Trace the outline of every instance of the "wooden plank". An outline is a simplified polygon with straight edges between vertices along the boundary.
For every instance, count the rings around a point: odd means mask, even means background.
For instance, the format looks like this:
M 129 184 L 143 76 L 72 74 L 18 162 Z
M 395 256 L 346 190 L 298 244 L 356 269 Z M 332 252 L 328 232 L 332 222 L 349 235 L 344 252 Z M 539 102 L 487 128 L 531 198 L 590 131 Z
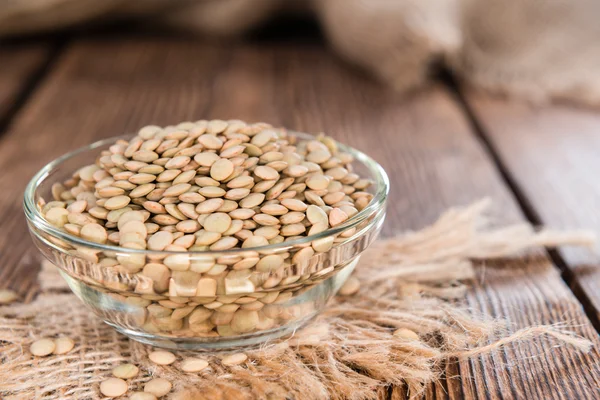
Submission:
M 286 87 L 291 93 L 289 103 L 280 103 L 282 108 L 294 110 L 293 126 L 310 131 L 323 130 L 375 157 L 388 172 L 393 182 L 386 231 L 421 228 L 449 206 L 466 203 L 485 196 L 491 196 L 499 208 L 499 216 L 504 223 L 524 219 L 514 199 L 502 182 L 494 166 L 470 130 L 466 120 L 447 92 L 437 87 L 409 99 L 402 99 L 370 82 L 354 77 L 326 59 L 300 54 L 286 64 L 285 57 L 279 58 L 281 67 L 289 78 Z M 581 358 L 567 348 L 558 349 L 552 354 L 539 355 L 551 345 L 545 338 L 510 346 L 503 350 L 459 364 L 462 383 L 458 389 L 456 380 L 449 382 L 448 394 L 455 398 L 521 398 L 530 392 L 536 398 L 576 398 L 593 397 L 599 393 L 594 390 L 600 382 L 600 372 L 592 354 Z M 523 264 L 517 271 L 487 268 L 480 271 L 481 280 L 477 282 L 468 299 L 469 304 L 491 315 L 509 319 L 512 329 L 543 323 L 551 323 L 567 319 L 581 325 L 577 331 L 598 343 L 597 335 L 582 311 L 581 307 L 560 278 L 558 270 L 544 257 Z M 575 367 L 577 374 L 565 368 L 565 363 L 574 360 Z M 452 376 L 457 370 L 451 365 L 447 375 Z M 315 70 L 307 68 L 300 60 L 306 60 Z
M 17 102 L 23 91 L 27 89 L 32 79 L 35 75 L 46 62 L 51 52 L 50 47 L 48 43 L 2 43 L 0 47 L 0 121 L 5 121 L 6 114 L 14 111 L 15 102 Z
M 567 105 L 555 105 L 536 108 L 526 104 L 506 101 L 479 94 L 468 93 L 467 100 L 484 131 L 508 172 L 531 207 L 535 218 L 545 225 L 560 228 L 580 228 L 600 231 L 600 181 L 597 176 L 600 165 L 600 111 L 585 109 Z M 589 308 L 589 312 L 597 328 L 600 328 L 600 277 L 599 258 L 594 253 L 584 249 L 561 249 L 560 254 L 567 263 L 567 278 L 576 292 Z
M 522 218 L 514 200 L 503 184 L 491 161 L 471 132 L 462 111 L 443 87 L 434 86 L 408 99 L 404 99 L 340 64 L 319 45 L 247 44 L 227 49 L 183 39 L 118 38 L 81 41 L 69 49 L 48 81 L 37 93 L 0 144 L 0 165 L 14 172 L 0 176 L 0 186 L 5 189 L 0 201 L 0 249 L 12 249 L 0 253 L 0 265 L 15 265 L 24 253 L 31 250 L 20 209 L 20 198 L 25 182 L 42 164 L 63 153 L 94 140 L 132 130 L 146 123 L 165 124 L 187 119 L 208 118 L 236 118 L 267 121 L 310 132 L 324 131 L 374 156 L 388 171 L 393 182 L 386 233 L 423 227 L 449 206 L 466 203 L 491 194 L 501 209 L 504 223 Z M 583 356 L 566 347 L 554 348 L 551 355 L 542 351 L 550 345 L 544 338 L 515 344 L 495 353 L 449 366 L 448 372 L 451 377 L 460 373 L 460 379 L 449 380 L 447 388 L 440 386 L 429 389 L 437 397 L 464 398 L 517 398 L 524 393 L 533 393 L 538 398 L 588 397 L 600 383 L 597 360 L 598 352 Z M 566 318 L 576 321 L 578 332 L 600 344 L 579 304 L 561 280 L 557 271 L 545 257 L 541 256 L 516 273 L 505 269 L 485 269 L 484 285 L 477 284 L 468 299 L 470 305 L 511 321 L 514 329 L 532 324 L 557 322 Z M 0 273 L 0 282 L 32 282 L 32 268 L 4 268 Z M 403 397 L 395 389 L 392 395 Z
M 0 234 L 0 250 L 11 248 L 11 251 L 0 251 L 0 265 L 7 266 L 0 270 L 0 286 L 12 286 L 28 298 L 35 293 L 37 286 L 35 274 L 29 269 L 36 266 L 28 255 L 32 251 L 21 209 L 22 194 L 28 179 L 44 164 L 62 154 L 88 143 L 135 129 L 145 123 L 166 123 L 190 118 L 203 114 L 210 98 L 212 81 L 226 55 L 218 49 L 206 47 L 198 64 L 189 66 L 186 53 L 169 54 L 168 42 L 158 46 L 164 53 L 153 51 L 157 45 L 140 43 L 134 45 L 136 52 L 127 53 L 133 44 L 124 44 L 87 42 L 74 47 L 43 84 L 15 122 L 15 126 L 0 142 L 1 164 L 19 174 L 1 174 L 0 183 L 8 188 L 0 198 L 0 204 L 7 207 L 0 211 L 0 225 L 5 229 Z M 97 49 L 105 51 L 101 57 L 90 59 L 84 55 Z M 190 42 L 177 50 L 192 53 L 196 50 Z

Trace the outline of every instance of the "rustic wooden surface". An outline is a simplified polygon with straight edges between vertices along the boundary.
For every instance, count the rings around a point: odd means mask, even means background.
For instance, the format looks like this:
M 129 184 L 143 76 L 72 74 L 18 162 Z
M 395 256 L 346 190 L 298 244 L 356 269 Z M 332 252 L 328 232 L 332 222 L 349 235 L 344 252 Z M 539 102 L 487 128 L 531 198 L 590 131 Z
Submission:
M 600 215 L 598 211 L 600 195 L 600 183 L 598 169 L 598 156 L 600 152 L 600 112 L 559 105 L 536 107 L 516 102 L 507 102 L 469 91 L 466 99 L 485 137 L 498 155 L 499 162 L 527 206 L 532 219 L 549 226 L 560 228 L 586 228 L 600 231 Z M 560 250 L 556 257 L 557 262 L 564 266 L 567 281 L 589 311 L 590 317 L 597 328 L 600 328 L 600 269 L 598 265 L 599 258 L 594 252 L 583 249 L 567 249 Z
M 51 53 L 51 44 L 47 42 L 43 43 L 31 42 L 13 42 L 0 45 L 0 129 L 3 129 L 10 118 L 14 114 L 24 101 L 24 97 L 29 91 L 33 90 L 39 75 L 42 74 Z
M 399 96 L 331 56 L 321 44 L 303 42 L 291 47 L 289 43 L 253 42 L 224 46 L 181 37 L 128 37 L 82 38 L 69 43 L 11 120 L 10 127 L 0 138 L 0 169 L 11 173 L 0 174 L 0 287 L 13 286 L 28 299 L 36 293 L 35 266 L 26 255 L 33 253 L 21 209 L 21 197 L 26 182 L 42 165 L 65 152 L 98 139 L 133 130 L 147 123 L 165 124 L 187 119 L 210 118 L 235 118 L 266 121 L 309 132 L 323 131 L 370 154 L 386 168 L 393 184 L 384 234 L 423 227 L 450 206 L 463 205 L 489 195 L 494 201 L 498 220 L 505 223 L 531 218 L 531 207 L 538 211 L 535 203 L 523 204 L 521 196 L 516 196 L 495 156 L 451 87 L 440 82 L 407 98 Z M 540 252 L 537 257 L 482 267 L 467 300 L 473 308 L 506 320 L 509 331 L 534 324 L 548 324 L 568 320 L 576 332 L 592 340 L 596 347 L 587 356 L 543 338 L 511 345 L 490 354 L 447 366 L 447 380 L 430 387 L 426 398 L 477 399 L 580 399 L 600 397 L 600 371 L 597 334 L 583 308 L 547 254 Z M 571 187 L 555 182 L 550 193 L 538 203 L 553 202 L 557 192 L 568 198 Z M 551 211 L 568 224 L 571 214 L 561 214 L 561 199 Z M 595 174 L 582 166 L 572 173 L 589 180 Z M 393 398 L 406 398 L 406 394 L 400 387 L 386 391 Z M 597 191 L 590 194 L 590 211 L 600 183 L 589 182 Z M 513 117 L 498 110 L 494 117 L 500 121 Z M 545 165 L 540 158 L 539 169 L 548 168 L 555 158 L 547 157 Z M 517 114 L 511 126 L 514 131 L 522 120 Z M 568 163 L 576 164 L 580 161 L 575 153 Z M 524 127 L 521 136 L 531 133 Z M 515 169 L 517 175 L 526 173 Z

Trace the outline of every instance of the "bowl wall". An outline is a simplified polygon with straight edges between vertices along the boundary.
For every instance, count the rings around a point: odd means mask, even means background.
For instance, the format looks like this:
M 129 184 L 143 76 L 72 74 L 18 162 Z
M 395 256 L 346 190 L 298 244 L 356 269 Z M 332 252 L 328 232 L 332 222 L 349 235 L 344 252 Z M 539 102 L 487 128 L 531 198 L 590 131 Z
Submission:
M 34 242 L 46 258 L 56 265 L 74 293 L 98 316 L 121 332 L 139 341 L 169 348 L 199 349 L 203 348 L 220 349 L 257 344 L 292 332 L 320 311 L 352 272 L 361 254 L 376 237 L 384 221 L 387 190 L 387 177 L 375 162 L 358 152 L 355 169 L 361 176 L 373 179 L 375 197 L 368 207 L 341 226 L 310 237 L 252 249 L 234 249 L 221 252 L 161 252 L 123 248 L 91 243 L 49 225 L 41 216 L 44 200 L 51 198 L 52 184 L 63 181 L 113 143 L 113 139 L 92 145 L 65 156 L 46 166 L 31 182 L 25 195 L 25 207 L 29 226 Z M 276 268 L 258 267 L 255 261 L 267 259 L 276 264 L 283 259 L 288 260 Z

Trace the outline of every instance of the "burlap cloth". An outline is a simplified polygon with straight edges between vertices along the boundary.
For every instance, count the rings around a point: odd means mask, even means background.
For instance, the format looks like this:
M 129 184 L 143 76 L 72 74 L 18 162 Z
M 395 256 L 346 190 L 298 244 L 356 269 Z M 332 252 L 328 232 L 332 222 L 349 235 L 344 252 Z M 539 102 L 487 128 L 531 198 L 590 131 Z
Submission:
M 540 103 L 552 98 L 567 99 L 595 105 L 600 104 L 600 25 L 598 21 L 600 2 L 596 0 L 282 0 L 150 0 L 138 1 L 114 0 L 0 0 L 0 36 L 35 32 L 112 19 L 134 19 L 169 24 L 175 27 L 213 34 L 227 35 L 244 33 L 269 19 L 279 18 L 284 13 L 312 13 L 319 19 L 334 49 L 347 59 L 365 68 L 400 90 L 410 89 L 426 81 L 432 66 L 443 64 L 452 67 L 461 78 L 477 87 L 523 97 Z
M 140 366 L 141 374 L 130 382 L 130 390 L 142 390 L 143 384 L 153 377 L 163 377 L 174 383 L 171 399 L 376 399 L 378 389 L 388 385 L 406 385 L 412 399 L 421 394 L 425 385 L 439 378 L 442 372 L 441 364 L 496 349 L 505 343 L 548 334 L 560 343 L 588 351 L 590 344 L 587 340 L 549 326 L 532 327 L 508 334 L 508 325 L 501 321 L 494 321 L 463 308 L 460 301 L 467 289 L 464 283 L 474 276 L 473 262 L 519 254 L 532 247 L 568 244 L 589 245 L 594 240 L 586 233 L 561 233 L 535 230 L 527 224 L 491 229 L 484 212 L 488 202 L 480 202 L 466 208 L 450 210 L 430 227 L 376 243 L 363 256 L 355 272 L 362 284 L 360 292 L 352 297 L 336 297 L 323 314 L 288 340 L 265 344 L 262 348 L 246 351 L 250 359 L 243 365 L 228 368 L 220 363 L 218 354 L 204 354 L 210 361 L 210 368 L 199 373 L 184 373 L 179 370 L 179 361 L 170 366 L 157 366 L 149 362 L 147 355 L 151 348 L 124 337 L 92 315 L 68 290 L 54 267 L 46 264 L 40 275 L 42 292 L 33 303 L 12 305 L 0 309 L 0 398 L 6 399 L 99 399 L 99 382 L 111 376 L 112 368 L 126 361 Z M 32 341 L 42 337 L 58 337 L 63 335 L 73 338 L 77 344 L 70 353 L 61 356 L 33 357 L 28 350 Z M 418 333 L 420 340 L 405 339 L 391 335 L 396 328 L 406 328 Z M 180 351 L 178 359 L 192 353 Z

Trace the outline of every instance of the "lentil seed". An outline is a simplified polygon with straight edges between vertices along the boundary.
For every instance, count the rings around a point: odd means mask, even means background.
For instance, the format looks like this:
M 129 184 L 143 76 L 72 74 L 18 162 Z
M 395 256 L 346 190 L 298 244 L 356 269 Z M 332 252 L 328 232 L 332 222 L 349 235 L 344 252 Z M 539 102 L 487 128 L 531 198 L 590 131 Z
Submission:
M 120 209 L 124 207 L 130 203 L 131 199 L 130 197 L 123 195 L 119 195 L 121 196 L 117 196 L 109 198 L 104 204 L 104 208 L 108 210 L 115 210 Z
M 139 368 L 136 366 L 132 364 L 123 364 L 113 368 L 112 373 L 114 377 L 122 379 L 129 379 L 133 378 L 137 376 L 139 372 Z
M 264 237 L 268 240 L 275 238 L 279 233 L 279 229 L 273 226 L 265 226 L 254 230 L 254 235 L 257 236 L 262 236 Z
M 208 367 L 209 363 L 205 360 L 197 358 L 187 358 L 182 361 L 181 365 L 181 369 L 185 372 L 198 372 L 203 370 Z
M 245 198 L 240 201 L 240 207 L 245 208 L 253 208 L 259 205 L 264 201 L 265 197 L 265 195 L 261 193 L 254 193 L 249 195 Z
M 74 347 L 75 343 L 71 338 L 67 337 L 62 337 L 54 340 L 55 344 L 55 350 L 54 348 L 53 354 L 60 355 L 65 354 L 71 351 Z
M 255 215 L 256 213 L 254 210 L 241 208 L 242 209 L 236 209 L 229 212 L 229 214 L 232 219 L 236 219 L 243 220 L 248 219 Z
M 167 394 L 171 391 L 172 386 L 171 382 L 163 378 L 156 378 L 147 382 L 144 386 L 144 391 L 152 394 L 158 398 L 163 396 Z
M 225 158 L 223 158 L 213 163 L 210 169 L 210 174 L 212 178 L 218 181 L 222 181 L 231 175 L 234 171 L 234 166 L 232 162 Z
M 124 380 L 117 378 L 108 378 L 108 379 L 100 383 L 100 392 L 104 395 L 111 398 L 118 397 L 123 395 L 127 392 L 128 388 L 127 384 Z
M 413 331 L 409 329 L 405 328 L 399 328 L 393 332 L 393 336 L 396 337 L 404 339 L 413 340 L 419 340 L 419 336 Z
M 296 211 L 301 212 L 306 211 L 308 207 L 305 203 L 300 200 L 294 199 L 285 199 L 281 201 L 282 205 L 292 211 Z
M 271 215 L 267 214 L 257 214 L 252 217 L 252 218 L 255 222 L 261 225 L 266 226 L 272 226 L 277 225 L 279 224 L 279 220 L 275 217 Z
M 98 224 L 92 223 L 91 224 L 87 224 L 82 227 L 80 231 L 80 236 L 84 239 L 97 243 L 103 244 L 106 243 L 108 236 L 107 232 L 104 227 Z
M 215 153 L 209 152 L 201 152 L 203 153 L 196 154 L 194 157 L 194 161 L 195 161 L 201 166 L 207 167 L 211 167 L 216 161 L 220 159 L 219 155 Z
M 179 169 L 183 167 L 188 164 L 191 160 L 191 158 L 187 156 L 176 156 L 171 159 L 165 164 L 165 168 L 169 170 L 170 169 Z
M 246 354 L 242 353 L 235 353 L 224 357 L 221 361 L 222 364 L 226 366 L 233 366 L 238 365 L 246 361 L 248 357 L 247 356 Z
M 283 236 L 294 236 L 299 235 L 304 232 L 305 232 L 306 228 L 303 224 L 297 223 L 293 224 L 287 225 L 281 228 L 280 233 Z
M 50 223 L 58 227 L 62 227 L 68 222 L 68 218 L 69 212 L 65 208 L 55 207 L 50 209 L 46 212 L 45 217 Z
M 228 214 L 224 213 L 215 213 L 209 215 L 203 223 L 203 226 L 206 231 L 213 232 L 222 233 L 226 231 L 230 228 L 231 222 L 231 218 Z
M 252 144 L 260 148 L 260 147 L 264 147 L 270 141 L 276 138 L 278 136 L 277 135 L 274 131 L 270 130 L 265 130 L 257 134 L 252 138 L 251 143 Z
M 167 188 L 163 194 L 164 197 L 175 197 L 180 195 L 188 191 L 191 187 L 191 185 L 187 183 L 180 183 Z
M 174 354 L 170 352 L 162 350 L 157 350 L 159 351 L 154 351 L 149 354 L 148 356 L 151 361 L 156 364 L 161 365 L 167 365 L 171 364 L 175 362 L 176 358 Z
M 238 243 L 238 239 L 237 239 L 233 237 L 223 237 L 210 246 L 210 250 L 215 251 L 221 251 L 233 248 Z
M 227 187 L 234 189 L 237 188 L 242 188 L 246 186 L 251 185 L 254 183 L 254 178 L 250 176 L 240 176 L 231 180 L 227 183 Z
M 259 166 L 255 168 L 254 173 L 255 175 L 264 180 L 274 180 L 279 178 L 279 173 L 274 169 L 270 167 L 266 166 Z
M 30 347 L 30 351 L 33 355 L 37 356 L 41 356 L 41 357 L 49 355 L 53 353 L 56 347 L 55 342 L 51 339 L 43 338 L 45 339 L 40 339 L 32 343 Z
M 231 321 L 231 327 L 235 332 L 240 333 L 247 333 L 253 331 L 259 323 L 259 319 L 257 311 L 249 310 L 239 310 L 235 312 Z
M 170 245 L 174 241 L 172 233 L 164 231 L 159 231 L 154 234 L 149 238 L 147 243 L 148 249 L 156 251 L 160 251 L 164 250 L 166 246 Z
M 294 224 L 302 222 L 305 218 L 305 214 L 301 212 L 291 212 L 281 216 L 279 219 L 282 224 Z
M 305 183 L 310 189 L 317 190 L 322 190 L 327 188 L 330 182 L 330 180 L 327 176 L 320 174 L 310 176 Z
M 250 189 L 244 188 L 236 188 L 230 190 L 225 194 L 225 198 L 231 200 L 240 200 L 246 197 L 250 194 Z
M 273 255 L 268 255 L 262 258 L 257 264 L 256 269 L 261 272 L 270 272 L 276 270 L 283 265 L 284 260 L 282 256 L 275 254 L 271 254 Z
M 199 193 L 204 196 L 210 198 L 215 198 L 222 197 L 226 192 L 225 190 L 219 187 L 209 186 L 205 187 L 203 187 L 198 190 L 198 194 Z
M 352 295 L 358 292 L 360 288 L 360 281 L 355 277 L 351 277 L 347 279 L 347 280 L 338 291 L 338 294 L 346 296 L 351 295 Z
M 208 134 L 204 134 L 197 138 L 198 142 L 202 144 L 205 148 L 213 150 L 217 150 L 221 148 L 223 144 L 223 142 L 217 137 L 213 135 Z
M 12 290 L 8 289 L 0 289 L 0 304 L 9 304 L 17 300 L 18 296 L 16 292 Z
M 329 222 L 332 227 L 334 227 L 342 223 L 348 219 L 348 215 L 338 208 L 334 208 L 330 211 L 329 216 Z
M 85 211 L 87 206 L 87 202 L 83 200 L 79 200 L 70 204 L 67 208 L 68 211 L 74 213 L 81 213 Z

